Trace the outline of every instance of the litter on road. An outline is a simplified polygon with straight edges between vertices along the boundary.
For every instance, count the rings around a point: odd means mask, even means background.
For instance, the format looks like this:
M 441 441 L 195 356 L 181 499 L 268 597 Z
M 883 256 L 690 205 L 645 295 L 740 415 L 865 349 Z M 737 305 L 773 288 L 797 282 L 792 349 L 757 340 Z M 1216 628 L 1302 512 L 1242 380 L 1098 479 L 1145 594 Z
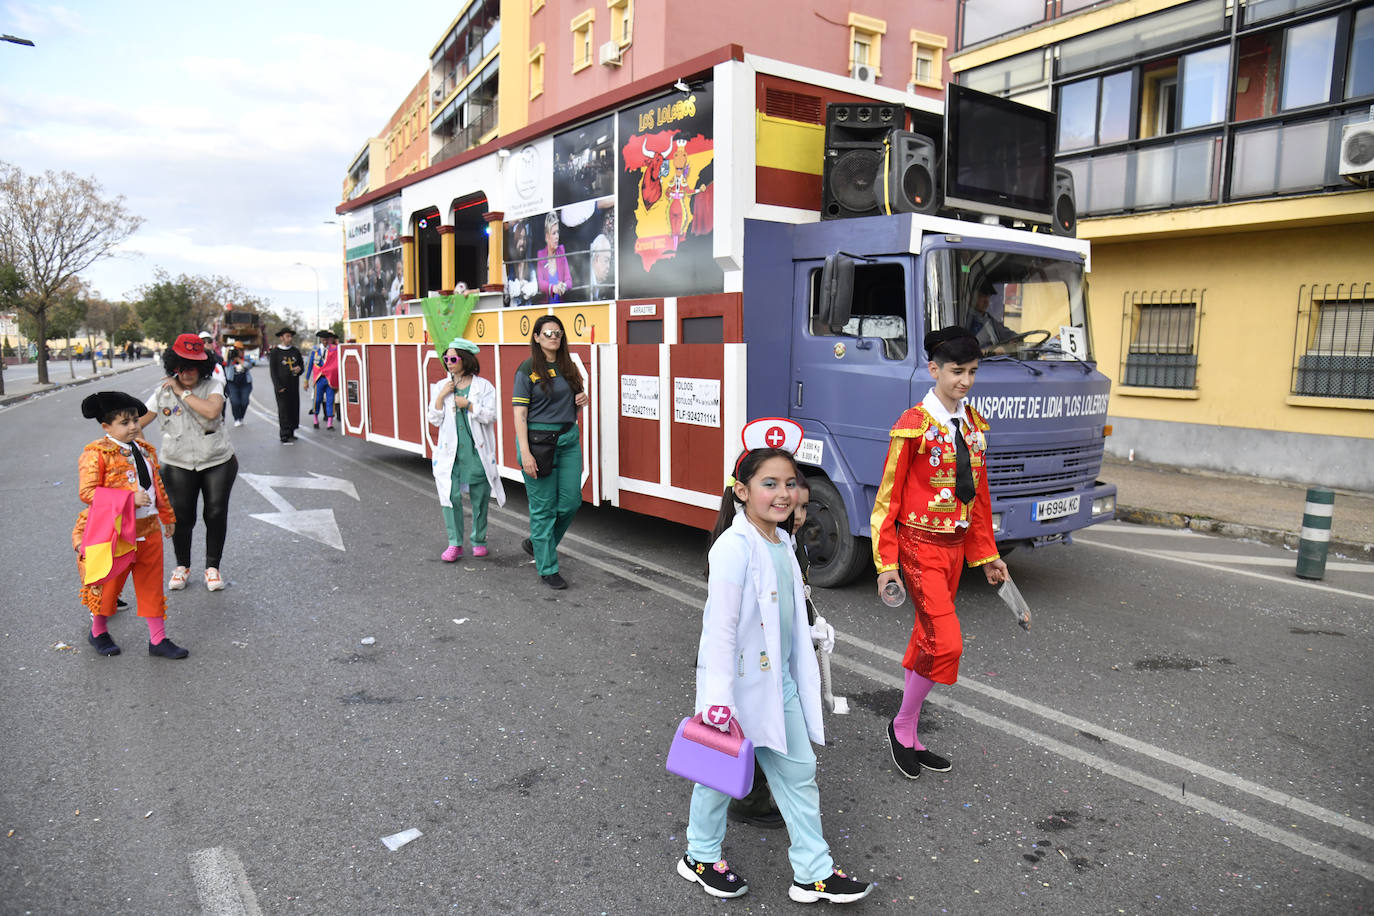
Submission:
M 393 852 L 415 839 L 419 838 L 422 834 L 420 830 L 416 828 L 412 828 L 381 838 L 383 843 Z

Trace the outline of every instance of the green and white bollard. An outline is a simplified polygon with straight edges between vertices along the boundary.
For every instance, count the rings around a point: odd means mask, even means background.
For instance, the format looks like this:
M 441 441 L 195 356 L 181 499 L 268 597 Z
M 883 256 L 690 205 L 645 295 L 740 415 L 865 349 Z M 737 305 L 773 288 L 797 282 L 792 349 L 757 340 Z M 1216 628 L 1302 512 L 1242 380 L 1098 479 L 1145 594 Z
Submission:
M 1334 510 L 1334 491 L 1319 487 L 1310 487 L 1307 492 L 1296 566 L 1296 577 L 1318 581 L 1324 577 Z

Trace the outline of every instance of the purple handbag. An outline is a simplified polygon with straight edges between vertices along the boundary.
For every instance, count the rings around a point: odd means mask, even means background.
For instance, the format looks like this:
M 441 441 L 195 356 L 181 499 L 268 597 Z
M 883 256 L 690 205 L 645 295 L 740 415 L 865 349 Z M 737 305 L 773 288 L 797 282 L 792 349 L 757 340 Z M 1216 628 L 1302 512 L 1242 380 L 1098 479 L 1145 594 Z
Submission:
M 665 767 L 669 772 L 739 799 L 748 795 L 752 788 L 754 773 L 754 747 L 752 741 L 745 737 L 736 719 L 731 720 L 729 734 L 704 723 L 701 713 L 680 722 L 670 747 Z

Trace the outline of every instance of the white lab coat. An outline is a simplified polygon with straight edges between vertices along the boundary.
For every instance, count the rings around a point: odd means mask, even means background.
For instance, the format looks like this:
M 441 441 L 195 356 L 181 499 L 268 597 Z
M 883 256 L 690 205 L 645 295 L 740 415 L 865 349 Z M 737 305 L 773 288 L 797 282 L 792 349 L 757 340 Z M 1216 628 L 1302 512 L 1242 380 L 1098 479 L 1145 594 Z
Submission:
M 768 747 L 781 753 L 787 752 L 781 672 L 780 625 L 777 576 L 766 541 L 741 509 L 737 511 L 733 523 L 711 547 L 710 559 L 713 570 L 727 557 L 744 552 L 748 555 L 748 570 L 742 588 L 713 575 L 709 587 L 698 654 L 696 712 L 701 712 L 713 705 L 727 705 L 733 710 L 746 737 L 757 747 Z M 793 569 L 793 619 L 790 671 L 796 685 L 809 736 L 815 744 L 824 744 L 819 669 L 811 638 L 801 572 L 793 553 L 788 549 Z
M 505 493 L 496 463 L 496 439 L 494 429 L 496 414 L 496 393 L 493 384 L 479 376 L 473 376 L 468 396 L 471 402 L 467 416 L 474 443 L 498 506 L 505 506 Z M 444 395 L 442 402 L 436 405 L 438 393 L 448 380 L 447 376 L 431 385 L 427 414 L 428 423 L 439 428 L 438 443 L 433 452 L 432 469 L 441 506 L 451 507 L 452 474 L 458 446 L 457 420 L 452 392 Z

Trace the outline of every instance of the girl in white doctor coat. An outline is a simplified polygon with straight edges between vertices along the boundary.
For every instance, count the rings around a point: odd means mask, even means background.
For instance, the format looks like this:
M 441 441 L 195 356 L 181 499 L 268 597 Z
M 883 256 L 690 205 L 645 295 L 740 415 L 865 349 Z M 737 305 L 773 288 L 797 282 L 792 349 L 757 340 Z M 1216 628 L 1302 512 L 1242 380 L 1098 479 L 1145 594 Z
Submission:
M 468 491 L 472 511 L 471 550 L 474 557 L 487 556 L 487 513 L 489 500 L 494 494 L 499 506 L 504 506 L 505 494 L 496 464 L 496 440 L 494 430 L 496 414 L 496 396 L 494 386 L 480 376 L 477 344 L 458 337 L 441 352 L 447 376 L 431 385 L 427 416 L 428 422 L 439 429 L 438 443 L 433 452 L 432 466 L 448 538 L 448 546 L 440 556 L 444 562 L 454 562 L 463 555 L 464 523 L 461 494 Z
M 810 743 L 824 744 L 819 673 L 808 621 L 800 571 L 789 539 L 777 526 L 793 512 L 799 474 L 791 451 L 758 447 L 743 454 L 724 494 L 708 560 L 709 587 L 698 656 L 696 710 L 710 723 L 726 731 L 732 716 L 755 746 L 756 760 L 764 771 L 790 836 L 789 858 L 794 873 L 788 896 L 794 901 L 848 903 L 866 896 L 872 887 L 838 871 L 822 836 L 815 756 Z M 729 867 L 722 854 L 730 796 L 698 784 L 693 789 L 687 834 L 688 850 L 677 864 L 677 872 L 715 897 L 736 897 L 748 891 L 747 882 Z

